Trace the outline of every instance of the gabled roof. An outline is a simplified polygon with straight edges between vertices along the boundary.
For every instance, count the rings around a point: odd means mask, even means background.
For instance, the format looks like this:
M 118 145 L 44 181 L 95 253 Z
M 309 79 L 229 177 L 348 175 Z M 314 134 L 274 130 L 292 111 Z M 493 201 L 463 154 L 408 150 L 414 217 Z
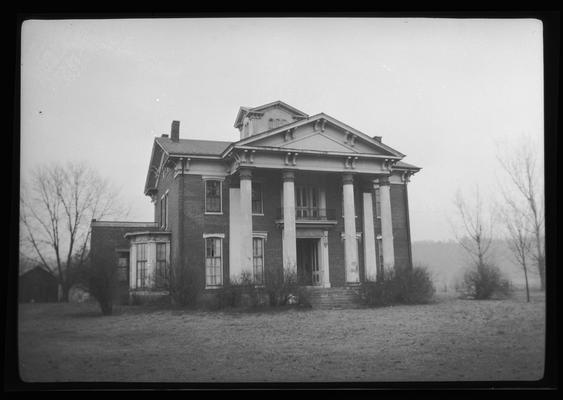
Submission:
M 287 110 L 295 116 L 295 117 L 308 118 L 308 114 L 305 113 L 293 107 L 282 101 L 278 100 L 273 102 L 256 107 L 253 108 L 241 106 L 235 120 L 234 127 L 238 128 L 242 122 L 243 118 L 249 113 L 258 113 L 266 109 L 271 107 L 278 106 Z
M 324 113 L 320 113 L 302 120 L 298 121 L 251 136 L 248 137 L 233 143 L 225 149 L 222 155 L 226 155 L 233 147 L 249 145 L 264 138 L 275 135 L 288 130 L 294 128 L 323 119 L 342 129 L 352 133 L 356 135 L 366 142 L 391 154 L 391 157 L 403 158 L 405 155 L 356 129 Z

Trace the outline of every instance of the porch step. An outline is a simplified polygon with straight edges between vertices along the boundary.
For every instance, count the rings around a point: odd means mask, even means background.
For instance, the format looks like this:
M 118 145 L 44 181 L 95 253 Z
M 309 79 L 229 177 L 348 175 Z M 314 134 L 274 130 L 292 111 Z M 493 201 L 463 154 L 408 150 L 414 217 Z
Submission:
M 346 287 L 324 288 L 309 287 L 307 290 L 311 306 L 316 309 L 332 309 L 357 308 L 361 307 L 359 299 L 358 289 L 355 287 Z

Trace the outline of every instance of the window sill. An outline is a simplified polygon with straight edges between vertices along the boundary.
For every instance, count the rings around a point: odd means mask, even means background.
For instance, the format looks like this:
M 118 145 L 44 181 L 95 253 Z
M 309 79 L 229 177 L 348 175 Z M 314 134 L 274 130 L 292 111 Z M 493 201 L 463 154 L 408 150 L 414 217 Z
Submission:
M 214 290 L 221 289 L 224 287 L 221 285 L 219 286 L 207 286 L 206 285 L 205 290 Z
M 221 212 L 204 212 L 204 215 L 223 215 L 223 213 Z
M 252 216 L 264 216 L 264 213 L 256 214 L 257 213 L 252 213 Z

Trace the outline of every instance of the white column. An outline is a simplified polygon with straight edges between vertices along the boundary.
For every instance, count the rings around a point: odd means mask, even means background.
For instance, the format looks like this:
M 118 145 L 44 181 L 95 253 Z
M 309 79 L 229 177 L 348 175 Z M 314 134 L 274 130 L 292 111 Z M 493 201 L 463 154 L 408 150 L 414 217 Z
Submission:
M 320 246 L 321 248 L 320 255 L 322 271 L 322 286 L 326 288 L 330 288 L 329 260 L 328 243 L 328 231 L 323 231 L 323 235 L 320 241 Z
M 283 268 L 293 272 L 297 274 L 296 253 L 296 233 L 295 210 L 294 176 L 294 171 L 284 171 L 282 176 L 283 184 L 283 219 L 284 223 L 283 232 Z
M 136 254 L 137 254 L 136 250 L 136 245 L 132 238 L 131 240 L 130 249 L 130 259 L 129 280 L 129 289 L 135 289 L 137 288 L 136 281 L 137 280 L 136 273 Z
M 343 174 L 343 195 L 344 225 L 345 230 L 344 234 L 346 283 L 355 283 L 359 282 L 358 253 L 356 225 L 355 219 L 356 219 L 354 200 L 354 178 L 352 174 Z
M 253 268 L 252 228 L 252 203 L 251 199 L 252 193 L 252 188 L 251 171 L 247 169 L 243 169 L 239 171 L 240 183 L 240 225 L 238 230 L 240 238 L 240 265 L 241 272 L 247 272 L 252 274 Z
M 374 224 L 373 205 L 373 196 L 371 191 L 363 193 L 363 232 L 364 238 L 363 243 L 365 274 L 366 281 L 375 281 L 377 273 L 376 254 L 376 244 Z
M 380 191 L 381 225 L 382 242 L 383 262 L 385 268 L 394 268 L 394 251 L 393 236 L 392 219 L 390 193 L 390 186 L 388 177 L 379 178 Z
M 229 276 L 231 282 L 235 282 L 240 276 L 242 271 L 240 262 L 241 250 L 240 228 L 241 224 L 240 220 L 241 216 L 240 195 L 240 188 L 230 188 L 229 191 Z

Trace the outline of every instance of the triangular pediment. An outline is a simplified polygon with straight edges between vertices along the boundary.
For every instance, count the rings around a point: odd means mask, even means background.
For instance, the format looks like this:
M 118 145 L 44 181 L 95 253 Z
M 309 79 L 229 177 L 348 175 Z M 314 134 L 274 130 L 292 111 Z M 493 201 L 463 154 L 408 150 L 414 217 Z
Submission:
M 242 140 L 234 145 L 240 145 L 256 147 L 275 148 L 308 151 L 322 151 L 338 153 L 363 154 L 400 157 L 404 155 L 372 138 L 324 114 L 319 115 L 270 131 Z

